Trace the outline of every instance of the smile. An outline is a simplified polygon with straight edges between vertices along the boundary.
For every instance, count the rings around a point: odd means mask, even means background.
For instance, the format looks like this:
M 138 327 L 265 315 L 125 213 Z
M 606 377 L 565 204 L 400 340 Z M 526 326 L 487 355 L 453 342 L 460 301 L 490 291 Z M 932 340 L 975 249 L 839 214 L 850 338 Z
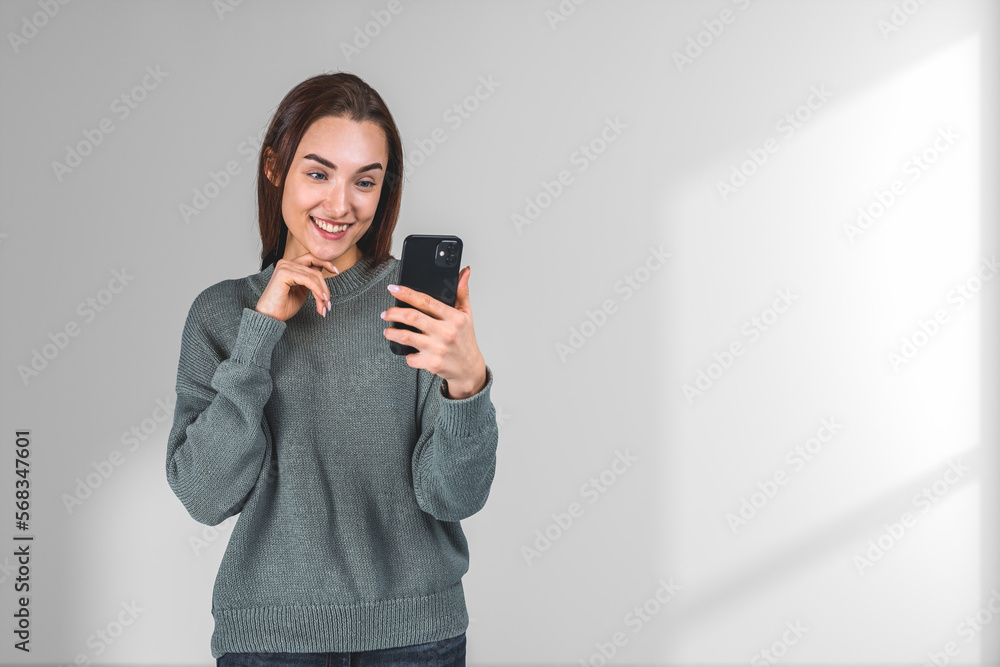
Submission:
M 343 232 L 354 223 L 346 223 L 338 224 L 311 216 L 309 217 L 317 227 L 328 233 L 332 233 L 334 234 Z

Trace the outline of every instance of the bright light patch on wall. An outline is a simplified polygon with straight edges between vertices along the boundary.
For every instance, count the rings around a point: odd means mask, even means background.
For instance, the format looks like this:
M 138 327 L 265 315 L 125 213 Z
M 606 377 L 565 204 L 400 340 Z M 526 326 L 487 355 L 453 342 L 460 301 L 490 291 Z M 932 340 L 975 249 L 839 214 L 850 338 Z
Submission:
M 664 201 L 680 276 L 658 325 L 674 331 L 676 344 L 666 351 L 664 439 L 670 451 L 660 490 L 665 522 L 660 528 L 662 557 L 687 585 L 687 596 L 676 603 L 684 637 L 673 636 L 670 659 L 742 663 L 760 641 L 762 629 L 747 621 L 745 605 L 776 619 L 790 609 L 850 608 L 862 601 L 879 601 L 857 612 L 873 622 L 897 599 L 896 622 L 874 641 L 842 636 L 841 648 L 804 641 L 796 660 L 902 660 L 927 631 L 902 588 L 922 571 L 942 572 L 947 608 L 959 616 L 978 599 L 979 510 L 975 502 L 979 472 L 975 467 L 914 526 L 912 545 L 933 541 L 933 526 L 949 526 L 946 544 L 930 551 L 899 543 L 891 576 L 854 576 L 850 557 L 911 503 L 913 485 L 943 474 L 953 460 L 975 460 L 980 436 L 980 304 L 985 291 L 1000 289 L 992 248 L 980 248 L 980 153 L 979 40 L 973 36 L 870 85 L 852 89 L 846 80 L 804 84 L 799 104 L 773 109 L 775 124 L 672 187 Z M 776 122 L 788 113 L 796 119 L 791 132 Z M 788 565 L 780 570 L 753 568 L 777 560 Z M 724 627 L 728 642 L 710 642 Z

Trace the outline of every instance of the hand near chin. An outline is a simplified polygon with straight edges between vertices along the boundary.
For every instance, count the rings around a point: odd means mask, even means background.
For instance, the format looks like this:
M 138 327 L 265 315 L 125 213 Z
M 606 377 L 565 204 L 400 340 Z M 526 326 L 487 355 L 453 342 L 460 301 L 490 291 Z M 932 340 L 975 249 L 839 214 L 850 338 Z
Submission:
M 310 292 L 314 295 L 318 314 L 325 316 L 330 306 L 330 296 L 329 289 L 322 275 L 323 267 L 334 273 L 340 273 L 331 261 L 322 260 L 308 252 L 293 259 L 278 259 L 271 277 L 255 307 L 256 311 L 282 321 L 287 321 L 300 310 Z

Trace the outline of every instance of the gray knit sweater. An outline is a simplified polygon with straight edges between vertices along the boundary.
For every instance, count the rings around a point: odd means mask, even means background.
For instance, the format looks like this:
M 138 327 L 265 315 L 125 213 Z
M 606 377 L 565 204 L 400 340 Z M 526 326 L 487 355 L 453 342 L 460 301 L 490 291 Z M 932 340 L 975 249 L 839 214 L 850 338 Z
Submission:
M 333 309 L 322 318 L 311 295 L 298 313 L 284 322 L 254 311 L 275 266 L 245 278 L 224 280 L 200 292 L 191 306 L 183 331 L 176 386 L 177 400 L 165 456 L 168 484 L 195 520 L 212 526 L 239 512 L 214 584 L 212 609 L 215 625 L 210 648 L 215 659 L 227 652 L 292 652 L 363 651 L 429 642 L 459 635 L 467 629 L 468 617 L 461 580 L 469 565 L 468 545 L 459 522 L 483 508 L 494 476 L 498 433 L 495 410 L 489 395 L 494 376 L 487 366 L 487 386 L 471 397 L 455 401 L 441 393 L 441 377 L 411 366 L 390 351 L 379 313 L 396 302 L 386 287 L 398 278 L 398 260 L 393 257 L 377 266 L 366 255 L 343 273 L 327 278 Z

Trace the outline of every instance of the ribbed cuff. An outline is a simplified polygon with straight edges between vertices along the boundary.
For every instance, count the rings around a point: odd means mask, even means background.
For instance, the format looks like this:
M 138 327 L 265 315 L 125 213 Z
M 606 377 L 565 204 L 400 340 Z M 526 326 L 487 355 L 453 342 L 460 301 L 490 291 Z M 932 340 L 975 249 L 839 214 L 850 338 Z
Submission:
M 452 399 L 441 393 L 437 425 L 448 432 L 460 436 L 464 436 L 480 432 L 482 422 L 490 418 L 495 419 L 495 412 L 490 396 L 490 392 L 493 382 L 493 374 L 489 366 L 486 366 L 487 380 L 485 385 L 477 394 L 461 399 Z
M 287 327 L 285 322 L 261 313 L 248 307 L 244 307 L 240 321 L 238 334 L 230 355 L 231 359 L 253 363 L 265 369 L 270 369 L 271 355 L 274 347 Z

